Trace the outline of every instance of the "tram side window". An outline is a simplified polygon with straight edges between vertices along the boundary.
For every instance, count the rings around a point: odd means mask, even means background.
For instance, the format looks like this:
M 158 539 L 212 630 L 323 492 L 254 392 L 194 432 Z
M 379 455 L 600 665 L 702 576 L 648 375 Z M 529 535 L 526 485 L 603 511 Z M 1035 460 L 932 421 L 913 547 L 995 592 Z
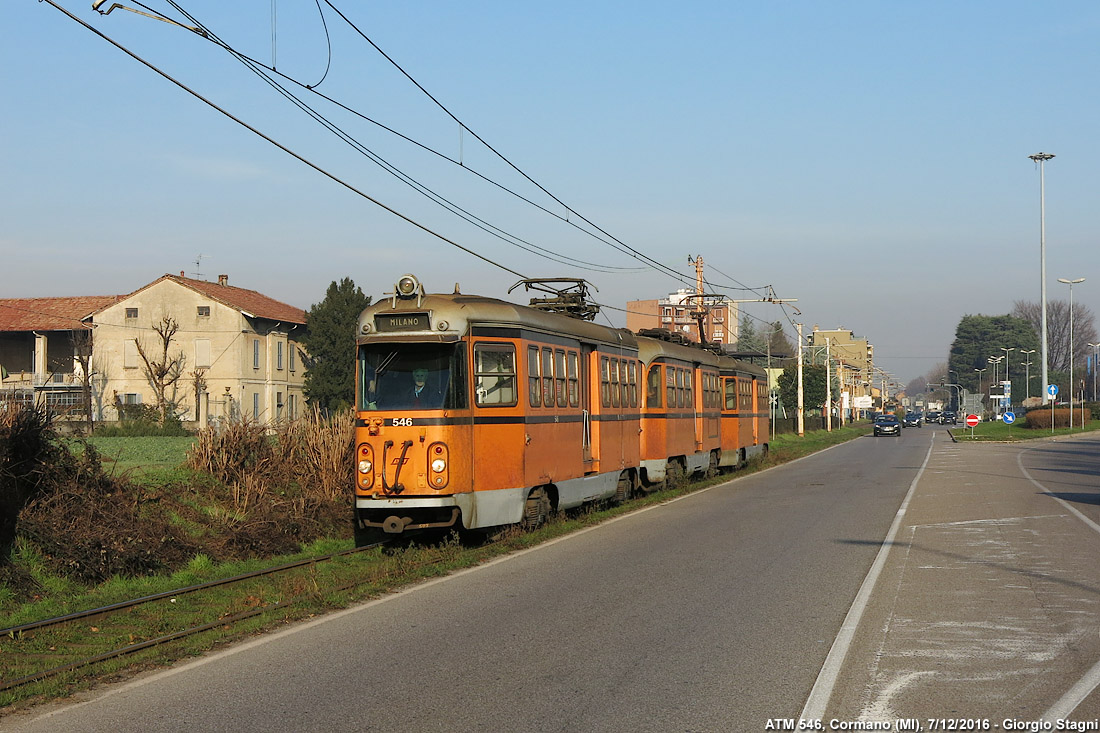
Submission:
M 609 357 L 603 356 L 600 361 L 601 375 L 601 405 L 605 407 L 610 407 L 610 372 Z
M 515 405 L 517 401 L 515 357 L 515 348 L 508 344 L 476 344 L 474 351 L 475 383 L 476 402 L 478 406 L 508 406 Z
M 693 371 L 684 370 L 684 407 L 691 407 L 695 405 L 694 392 L 694 388 Z
M 737 383 L 735 379 L 731 378 L 724 379 L 725 384 L 724 397 L 724 407 L 728 410 L 734 410 L 737 406 L 736 387 Z
M 568 354 L 568 385 L 569 393 L 568 397 L 570 407 L 579 407 L 579 361 L 577 352 L 570 351 Z
M 665 370 L 666 372 L 666 382 L 667 404 L 670 409 L 677 406 L 677 375 L 678 369 L 668 365 Z
M 555 363 L 555 390 L 557 406 L 562 407 L 567 406 L 566 383 L 566 355 L 565 351 L 559 349 L 554 351 Z
M 553 357 L 553 350 L 545 346 L 542 350 L 542 373 L 543 395 L 543 404 L 547 407 L 553 407 L 555 403 L 554 388 Z
M 638 362 L 631 360 L 628 365 L 629 381 L 630 407 L 634 408 L 638 408 Z
M 531 345 L 528 349 L 528 369 L 529 391 L 529 402 L 532 407 L 539 407 L 542 403 L 542 396 L 540 372 L 540 354 L 539 347 Z
M 620 375 L 619 371 L 620 361 L 614 358 L 610 360 L 610 381 L 611 407 L 620 407 L 620 395 L 621 391 L 620 384 Z
M 646 403 L 647 407 L 662 407 L 661 380 L 661 367 L 658 365 L 652 365 L 648 372 L 646 382 Z

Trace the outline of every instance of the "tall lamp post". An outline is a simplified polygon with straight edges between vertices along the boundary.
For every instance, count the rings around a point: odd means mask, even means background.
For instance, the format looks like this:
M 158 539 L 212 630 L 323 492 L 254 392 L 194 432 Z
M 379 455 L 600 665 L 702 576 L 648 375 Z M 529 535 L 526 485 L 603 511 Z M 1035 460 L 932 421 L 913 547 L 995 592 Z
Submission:
M 979 373 L 979 396 L 985 396 L 982 388 L 982 376 L 983 372 L 987 370 L 987 368 L 983 368 L 974 370 Z
M 1049 398 L 1045 388 L 1048 383 L 1048 365 L 1049 361 L 1048 344 L 1046 281 L 1045 248 L 1045 187 L 1044 164 L 1047 160 L 1053 159 L 1056 155 L 1041 152 L 1027 157 L 1039 164 L 1040 174 L 1040 253 L 1041 265 L 1040 269 L 1041 285 L 1041 352 L 1042 394 L 1043 404 L 1048 404 Z
M 1083 282 L 1085 278 L 1070 279 L 1058 278 L 1059 282 L 1069 285 L 1069 389 L 1070 429 L 1072 429 L 1072 419 L 1074 383 L 1073 378 L 1074 345 L 1073 340 L 1073 285 Z
M 1005 352 L 1004 359 L 1006 365 L 1004 381 L 1008 382 L 1009 386 L 1008 392 L 1011 400 L 1011 390 L 1010 365 L 1010 352 L 1016 349 L 1013 347 L 1000 347 L 1001 350 Z M 1010 401 L 1008 405 L 1012 405 Z
M 1093 343 L 1089 342 L 1087 346 L 1093 349 L 1092 369 L 1093 381 L 1093 402 L 1097 401 L 1097 361 L 1100 356 L 1100 343 Z
M 1030 398 L 1030 371 L 1031 359 L 1030 355 L 1037 351 L 1033 349 L 1021 350 L 1021 353 L 1027 355 L 1026 360 L 1021 363 L 1025 366 L 1025 392 L 1026 398 Z

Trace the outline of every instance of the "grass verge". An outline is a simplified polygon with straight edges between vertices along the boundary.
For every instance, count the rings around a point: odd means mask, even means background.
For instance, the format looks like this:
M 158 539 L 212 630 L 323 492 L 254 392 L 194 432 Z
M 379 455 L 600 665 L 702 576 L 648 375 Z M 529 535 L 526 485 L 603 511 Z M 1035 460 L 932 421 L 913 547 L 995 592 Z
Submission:
M 1100 420 L 1088 420 L 1083 427 L 1077 425 L 1073 428 L 1061 427 L 1052 430 L 1048 428 L 1026 428 L 1021 424 L 1008 425 L 1001 420 L 994 420 L 980 423 L 972 429 L 962 425 L 952 428 L 950 432 L 957 442 L 1014 442 L 1056 437 L 1062 437 L 1100 430 Z

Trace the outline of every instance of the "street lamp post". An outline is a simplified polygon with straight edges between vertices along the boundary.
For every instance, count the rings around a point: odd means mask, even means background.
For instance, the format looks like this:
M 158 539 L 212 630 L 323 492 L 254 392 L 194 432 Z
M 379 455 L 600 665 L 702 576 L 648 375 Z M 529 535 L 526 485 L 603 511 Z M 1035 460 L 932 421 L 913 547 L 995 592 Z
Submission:
M 1045 187 L 1044 164 L 1047 160 L 1053 159 L 1056 155 L 1041 152 L 1028 157 L 1039 164 L 1040 174 L 1040 218 L 1041 300 L 1041 352 L 1042 393 L 1043 405 L 1050 401 L 1045 388 L 1048 383 L 1048 365 L 1049 361 L 1047 315 L 1046 278 L 1045 251 Z
M 1083 282 L 1085 278 L 1070 279 L 1058 278 L 1059 282 L 1069 285 L 1069 390 L 1070 428 L 1072 431 L 1073 399 L 1074 384 L 1073 377 L 1074 345 L 1073 340 L 1073 285 Z M 1052 412 L 1052 424 L 1053 422 L 1053 410 Z
M 1022 363 L 1025 367 L 1025 383 L 1026 381 L 1025 390 L 1026 399 L 1030 397 L 1030 371 L 1031 359 L 1030 355 L 1037 351 L 1033 349 L 1021 350 L 1021 353 L 1027 355 L 1026 360 Z
M 1094 352 L 1092 362 L 1093 388 L 1093 401 L 1097 401 L 1097 361 L 1100 356 L 1100 343 L 1090 343 L 1088 345 Z
M 982 376 L 983 372 L 987 370 L 987 368 L 983 368 L 977 369 L 976 367 L 975 371 L 979 373 L 979 396 L 983 396 L 984 394 L 982 387 Z
M 1009 395 L 1009 406 L 1011 406 L 1011 388 L 1010 365 L 1010 352 L 1016 349 L 1014 347 L 1000 347 L 1000 350 L 1005 351 L 1004 358 L 1006 366 L 1004 381 L 1008 383 L 1009 387 L 1008 389 Z

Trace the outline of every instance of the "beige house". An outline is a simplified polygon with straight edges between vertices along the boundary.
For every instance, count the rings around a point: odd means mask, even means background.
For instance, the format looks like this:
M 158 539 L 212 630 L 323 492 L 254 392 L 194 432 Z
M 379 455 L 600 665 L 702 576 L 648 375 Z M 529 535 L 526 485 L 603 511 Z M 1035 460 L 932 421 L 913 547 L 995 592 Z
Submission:
M 870 408 L 872 399 L 879 392 L 871 385 L 874 370 L 873 345 L 869 343 L 866 337 L 856 337 L 853 331 L 842 328 L 830 330 L 821 330 L 815 325 L 812 332 L 808 337 L 808 347 L 822 350 L 816 357 L 824 358 L 824 349 L 828 349 L 829 356 L 836 369 L 835 376 L 841 385 L 842 394 L 840 398 L 844 411 L 859 409 L 865 410 Z
M 91 334 L 90 377 L 94 419 L 115 420 L 126 405 L 156 405 L 158 395 L 145 360 L 178 364 L 179 379 L 164 392 L 182 420 L 204 424 L 211 418 L 242 417 L 266 423 L 302 414 L 306 354 L 299 342 L 304 331 L 305 311 L 257 292 L 229 285 L 227 276 L 220 275 L 217 283 L 182 276 L 166 275 L 128 295 L 87 298 L 15 299 L 0 301 L 13 316 L 5 327 L 0 307 L 0 325 L 6 353 L 5 361 L 26 369 L 20 371 L 22 387 L 59 383 L 77 386 L 84 382 L 80 361 L 74 357 L 73 335 Z M 63 320 L 45 322 L 51 302 L 54 309 L 63 311 Z M 9 392 L 15 388 L 12 369 L 4 365 L 10 376 L 3 381 Z M 157 329 L 168 335 L 165 324 L 174 324 L 166 347 Z M 13 315 L 23 313 L 27 317 L 18 322 Z M 54 326 L 53 331 L 43 331 L 41 326 Z

